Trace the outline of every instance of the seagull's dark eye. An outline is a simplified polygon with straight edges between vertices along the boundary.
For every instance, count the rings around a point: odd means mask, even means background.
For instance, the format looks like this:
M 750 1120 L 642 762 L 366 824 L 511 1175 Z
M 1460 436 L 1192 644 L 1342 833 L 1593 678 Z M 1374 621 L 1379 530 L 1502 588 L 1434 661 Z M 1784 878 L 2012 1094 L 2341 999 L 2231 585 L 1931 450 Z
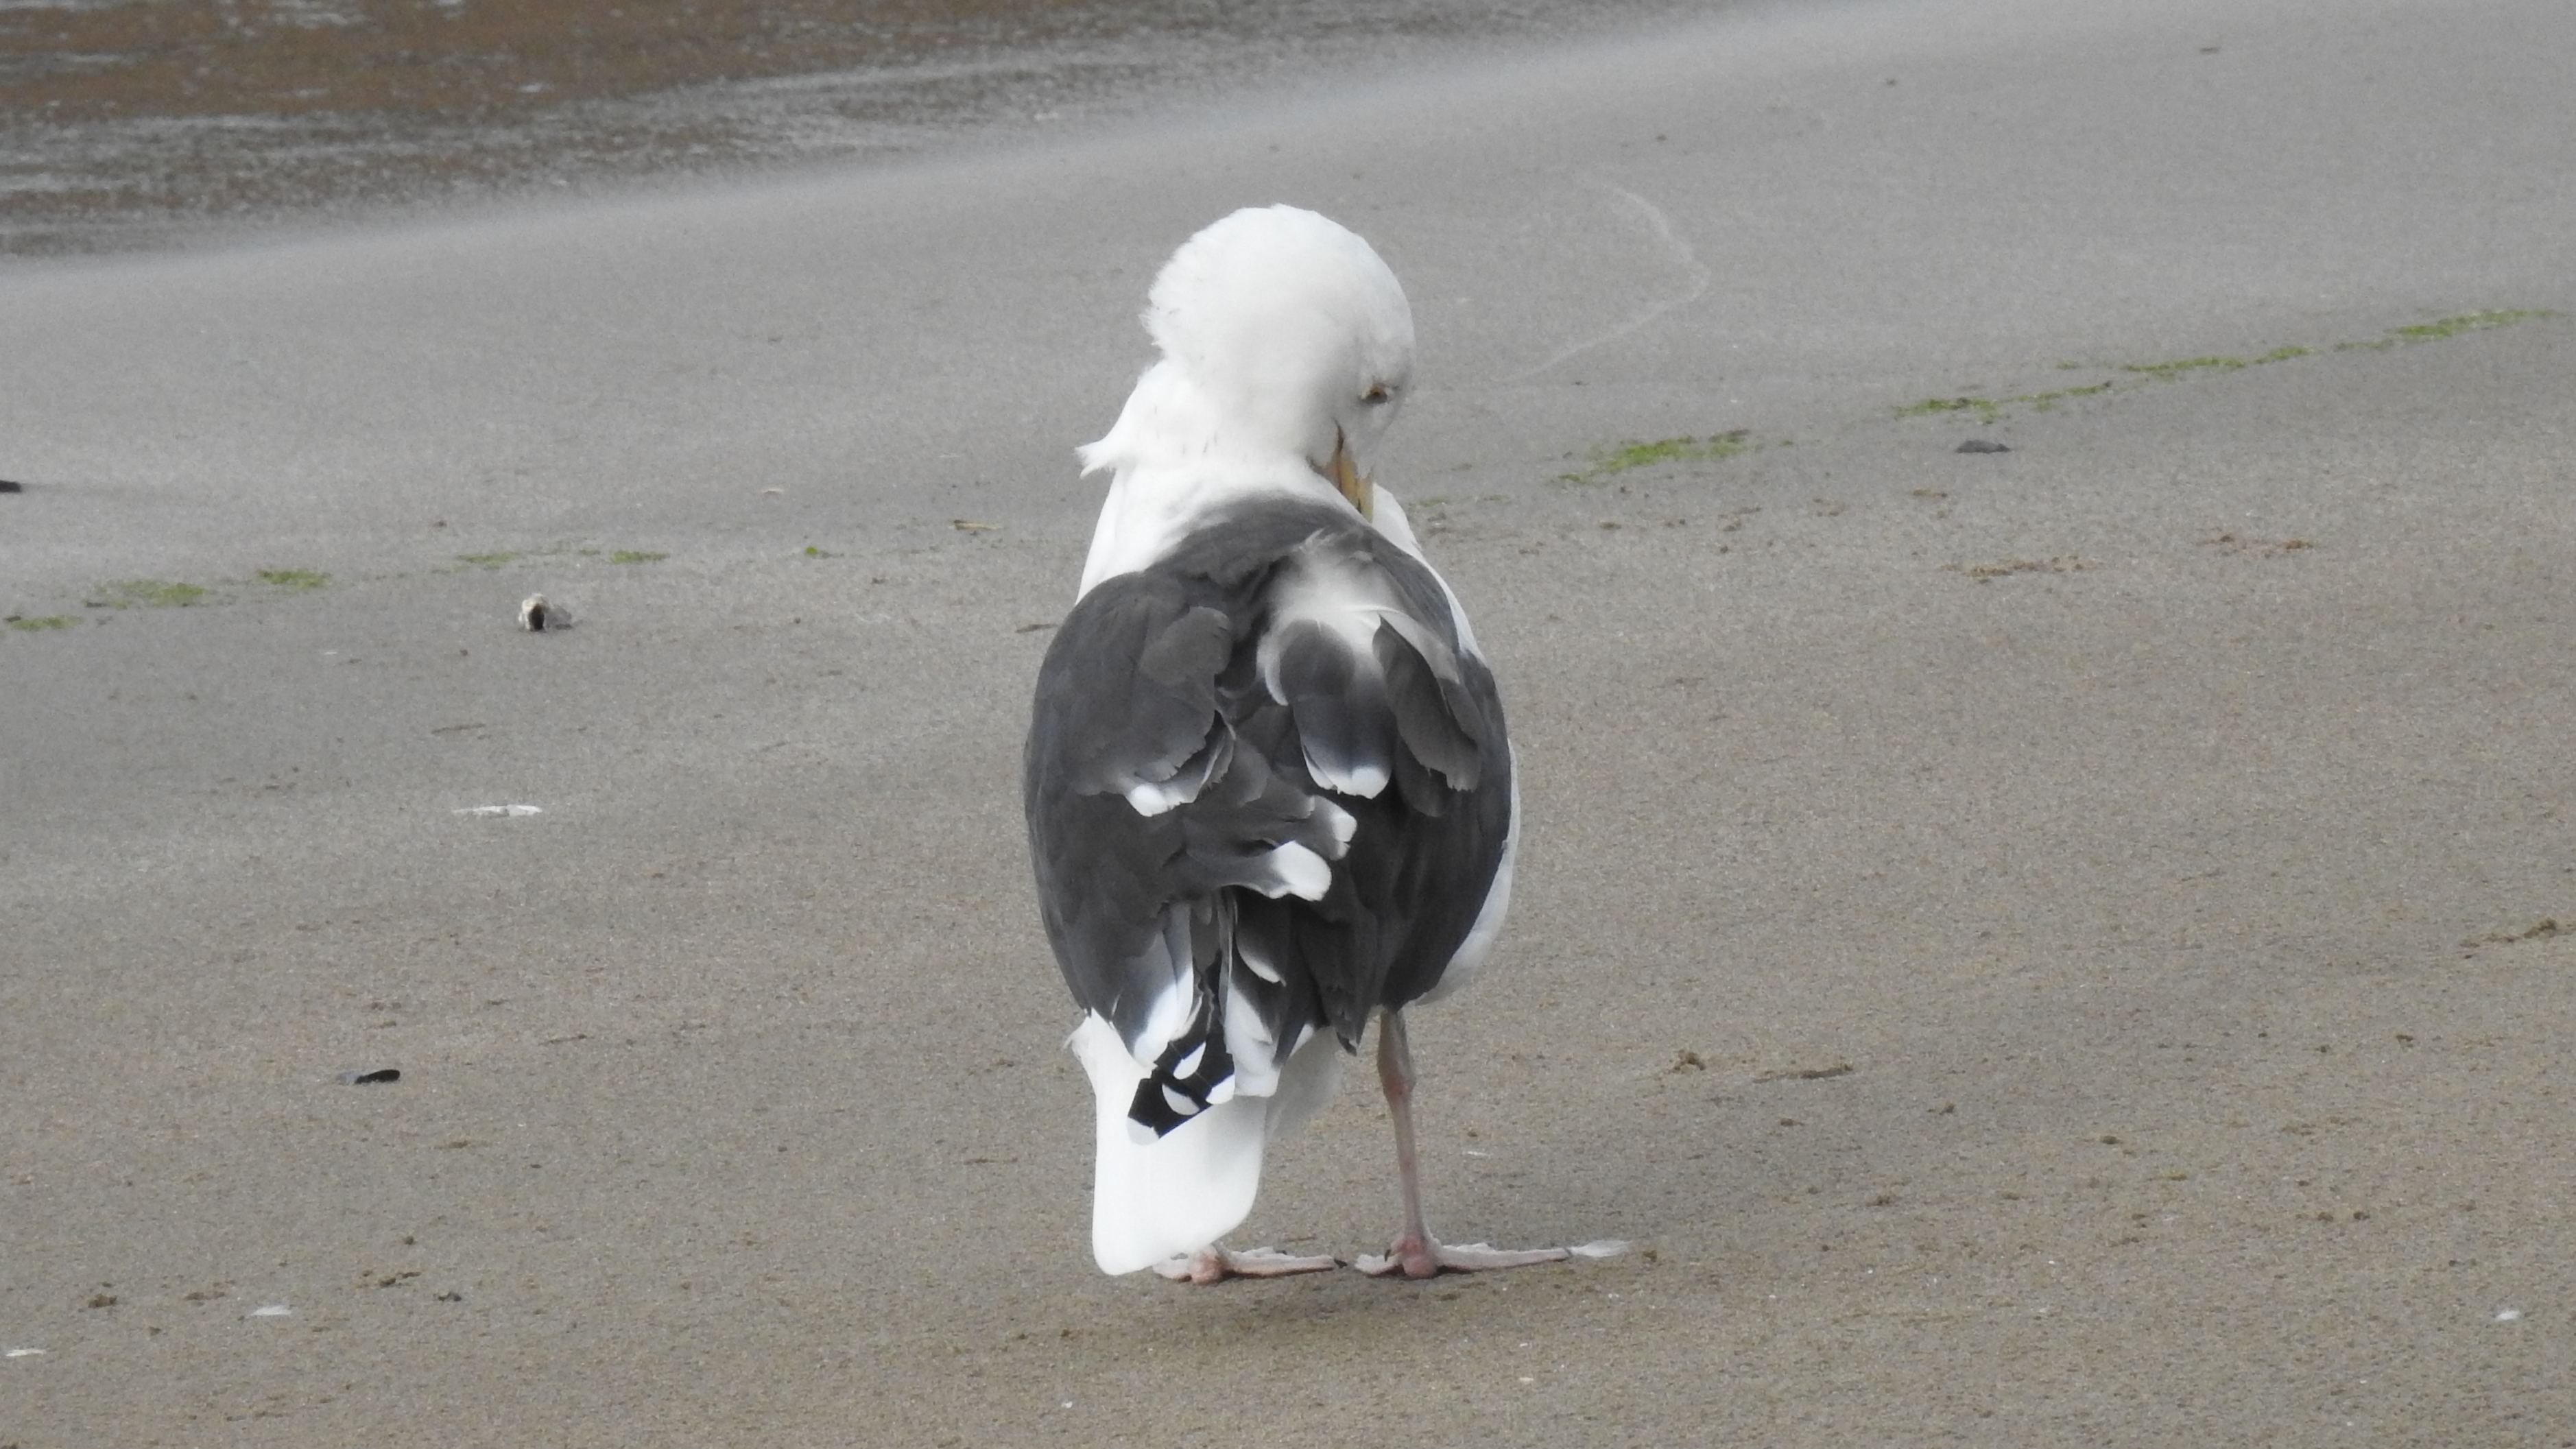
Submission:
M 1374 406 L 1385 404 L 1393 399 L 1393 391 L 1386 384 L 1380 383 L 1371 386 L 1360 398 L 1363 403 Z

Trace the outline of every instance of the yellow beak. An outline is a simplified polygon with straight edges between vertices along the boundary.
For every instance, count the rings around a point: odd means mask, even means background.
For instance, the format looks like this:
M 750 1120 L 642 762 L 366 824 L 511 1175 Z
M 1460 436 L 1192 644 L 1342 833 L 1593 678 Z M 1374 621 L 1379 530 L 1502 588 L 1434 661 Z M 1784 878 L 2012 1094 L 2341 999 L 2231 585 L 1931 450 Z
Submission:
M 1330 463 L 1328 476 L 1338 490 L 1364 517 L 1373 519 L 1373 485 L 1369 479 L 1361 475 L 1343 437 L 1337 432 L 1336 447 Z

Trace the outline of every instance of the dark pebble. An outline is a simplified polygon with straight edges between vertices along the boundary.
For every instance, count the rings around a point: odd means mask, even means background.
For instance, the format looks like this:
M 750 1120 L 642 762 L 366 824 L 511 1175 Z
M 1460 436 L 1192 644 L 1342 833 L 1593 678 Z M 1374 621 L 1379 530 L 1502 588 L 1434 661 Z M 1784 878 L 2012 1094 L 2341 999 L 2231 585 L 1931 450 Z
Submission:
M 399 1082 L 401 1078 L 400 1069 L 384 1068 L 369 1071 L 344 1074 L 341 1080 L 346 1084 L 355 1085 L 388 1084 Z
M 1996 441 L 1981 439 L 1971 439 L 1961 443 L 1955 450 L 1959 453 L 1968 454 L 2002 453 L 2011 451 L 2008 445 Z
M 24 491 L 22 484 L 14 481 L 0 480 L 0 493 L 19 493 Z

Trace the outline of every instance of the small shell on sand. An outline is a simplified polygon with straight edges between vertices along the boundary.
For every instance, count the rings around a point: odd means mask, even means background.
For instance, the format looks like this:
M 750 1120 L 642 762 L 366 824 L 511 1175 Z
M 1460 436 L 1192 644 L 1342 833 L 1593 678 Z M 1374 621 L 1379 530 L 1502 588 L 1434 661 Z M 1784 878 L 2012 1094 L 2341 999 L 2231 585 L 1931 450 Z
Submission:
M 523 601 L 518 612 L 521 628 L 533 632 L 572 628 L 573 620 L 570 611 L 559 604 L 551 603 L 543 594 L 533 594 Z

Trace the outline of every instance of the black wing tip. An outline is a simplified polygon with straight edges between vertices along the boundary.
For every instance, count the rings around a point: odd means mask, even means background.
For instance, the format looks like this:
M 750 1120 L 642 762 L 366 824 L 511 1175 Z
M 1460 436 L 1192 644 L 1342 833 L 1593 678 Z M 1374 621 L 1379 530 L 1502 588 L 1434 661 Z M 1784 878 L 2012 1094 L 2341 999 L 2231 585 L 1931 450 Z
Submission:
M 1151 1071 L 1138 1083 L 1127 1113 L 1129 1123 L 1159 1139 L 1205 1112 L 1216 1101 L 1217 1093 L 1235 1076 L 1235 1067 L 1221 1028 L 1212 1019 L 1211 1002 L 1203 997 L 1197 1019 L 1161 1053 Z

